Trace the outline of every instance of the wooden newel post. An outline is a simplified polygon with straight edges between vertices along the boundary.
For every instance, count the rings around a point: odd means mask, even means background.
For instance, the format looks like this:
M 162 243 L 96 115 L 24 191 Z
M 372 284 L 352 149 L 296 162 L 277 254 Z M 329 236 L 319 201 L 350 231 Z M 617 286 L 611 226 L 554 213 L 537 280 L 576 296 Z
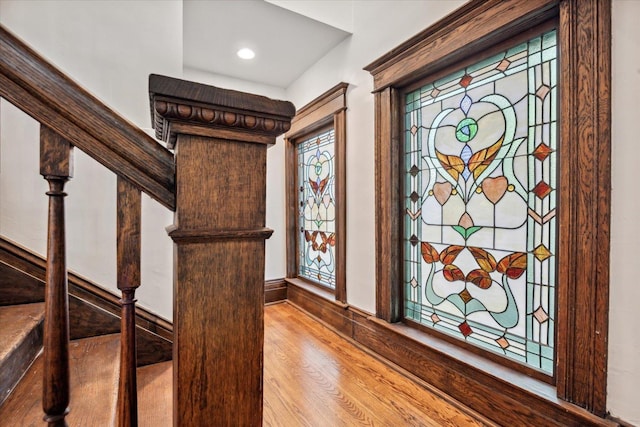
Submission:
M 160 76 L 152 75 L 150 79 L 151 108 L 157 136 L 166 141 L 176 154 L 176 211 L 174 224 L 169 233 L 174 242 L 174 426 L 262 426 L 262 410 L 264 266 L 264 242 L 272 233 L 265 225 L 266 179 L 266 149 L 278 136 L 288 130 L 296 108 L 290 103 Z

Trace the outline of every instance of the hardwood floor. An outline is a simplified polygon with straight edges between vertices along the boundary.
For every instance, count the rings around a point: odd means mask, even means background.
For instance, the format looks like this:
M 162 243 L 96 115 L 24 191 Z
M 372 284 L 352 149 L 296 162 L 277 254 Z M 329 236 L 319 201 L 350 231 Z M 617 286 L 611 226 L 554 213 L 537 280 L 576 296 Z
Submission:
M 492 425 L 476 414 L 454 402 L 426 389 L 365 352 L 288 303 L 283 303 L 265 307 L 264 425 L 288 427 L 299 426 L 319 427 L 352 426 L 467 426 Z
M 450 399 L 417 383 L 354 345 L 289 303 L 281 303 L 265 307 L 264 388 L 264 427 L 319 427 L 360 426 L 398 427 L 411 426 L 469 426 L 492 425 L 483 418 Z M 114 415 L 118 356 L 118 335 L 109 335 L 71 342 L 72 398 L 69 426 L 110 426 Z M 172 362 L 166 362 L 138 368 L 139 426 L 144 427 L 171 427 L 172 401 Z M 41 389 L 42 366 L 39 358 L 30 369 L 16 389 L 16 395 L 0 408 L 0 426 L 42 426 Z

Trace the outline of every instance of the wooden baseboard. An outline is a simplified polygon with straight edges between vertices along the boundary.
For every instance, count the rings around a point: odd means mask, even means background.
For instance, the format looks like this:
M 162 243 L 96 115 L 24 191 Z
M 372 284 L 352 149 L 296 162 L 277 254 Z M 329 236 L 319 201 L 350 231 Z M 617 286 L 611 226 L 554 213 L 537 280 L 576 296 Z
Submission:
M 390 324 L 351 306 L 334 301 L 321 295 L 312 287 L 298 281 L 286 279 L 288 284 L 288 301 L 334 329 L 339 333 L 428 383 L 475 411 L 501 425 L 538 426 L 614 426 L 619 424 L 598 417 L 581 408 L 558 399 L 552 386 L 510 370 L 493 362 L 485 360 L 452 344 L 438 340 L 425 333 L 401 324 Z M 477 367 L 482 364 L 482 370 Z
M 265 281 L 265 304 L 277 303 L 285 301 L 287 298 L 287 293 L 288 289 L 286 281 L 282 278 L 283 279 L 274 279 Z

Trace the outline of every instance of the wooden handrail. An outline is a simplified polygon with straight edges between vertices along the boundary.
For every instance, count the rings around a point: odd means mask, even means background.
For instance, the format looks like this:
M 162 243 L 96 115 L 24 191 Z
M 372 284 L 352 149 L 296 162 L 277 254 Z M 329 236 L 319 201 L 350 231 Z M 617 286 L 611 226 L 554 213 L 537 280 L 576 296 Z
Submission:
M 119 176 L 124 178 L 169 209 L 175 210 L 175 176 L 174 159 L 172 153 L 141 130 L 116 113 L 52 65 L 0 25 L 0 95 L 42 124 L 53 130 Z

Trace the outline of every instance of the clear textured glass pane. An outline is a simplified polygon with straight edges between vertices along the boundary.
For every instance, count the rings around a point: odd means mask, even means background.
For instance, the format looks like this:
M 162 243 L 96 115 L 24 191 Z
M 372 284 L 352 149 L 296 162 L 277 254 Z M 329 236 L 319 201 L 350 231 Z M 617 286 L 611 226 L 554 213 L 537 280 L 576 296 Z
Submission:
M 333 289 L 335 288 L 335 248 L 337 236 L 335 232 L 336 216 L 335 193 L 335 135 L 333 129 L 309 138 L 299 144 L 297 148 L 298 162 L 298 199 L 299 253 L 298 275 Z
M 402 177 L 406 210 L 404 219 L 405 301 L 407 316 L 425 325 L 553 375 L 553 320 L 555 316 L 556 192 L 557 146 L 556 127 L 556 34 L 554 30 L 432 82 L 406 95 L 407 104 L 419 99 L 420 105 L 406 111 L 405 172 Z

